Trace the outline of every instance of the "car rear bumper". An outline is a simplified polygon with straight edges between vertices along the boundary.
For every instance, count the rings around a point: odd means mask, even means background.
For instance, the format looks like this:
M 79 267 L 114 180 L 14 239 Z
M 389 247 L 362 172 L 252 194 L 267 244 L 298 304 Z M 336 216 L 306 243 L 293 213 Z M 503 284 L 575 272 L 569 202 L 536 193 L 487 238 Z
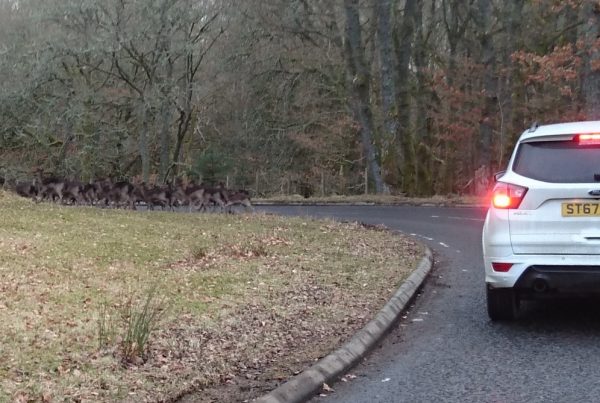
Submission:
M 518 288 L 523 289 L 533 286 L 534 278 L 546 278 L 550 288 L 565 292 L 579 288 L 584 289 L 592 289 L 600 291 L 600 255 L 528 255 L 502 254 L 502 256 L 496 257 L 484 255 L 485 275 L 485 282 L 493 288 Z M 506 272 L 495 272 L 492 267 L 492 262 L 512 263 L 512 267 Z
M 587 294 L 600 293 L 600 265 L 596 266 L 563 266 L 541 265 L 534 265 L 527 268 L 521 275 L 513 287 L 519 290 L 523 293 L 529 293 L 534 296 L 538 296 L 542 294 Z

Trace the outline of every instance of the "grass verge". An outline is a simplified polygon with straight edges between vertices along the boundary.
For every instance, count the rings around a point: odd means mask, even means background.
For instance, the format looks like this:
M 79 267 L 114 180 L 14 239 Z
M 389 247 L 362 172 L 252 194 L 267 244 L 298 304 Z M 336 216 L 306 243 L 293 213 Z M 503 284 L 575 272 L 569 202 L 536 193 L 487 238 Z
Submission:
M 240 401 L 260 394 L 272 382 L 289 377 L 339 345 L 373 316 L 415 265 L 423 250 L 410 239 L 352 224 L 262 215 L 232 215 L 121 211 L 37 204 L 0 192 L 0 292 L 0 401 L 166 401 L 196 390 L 198 400 Z

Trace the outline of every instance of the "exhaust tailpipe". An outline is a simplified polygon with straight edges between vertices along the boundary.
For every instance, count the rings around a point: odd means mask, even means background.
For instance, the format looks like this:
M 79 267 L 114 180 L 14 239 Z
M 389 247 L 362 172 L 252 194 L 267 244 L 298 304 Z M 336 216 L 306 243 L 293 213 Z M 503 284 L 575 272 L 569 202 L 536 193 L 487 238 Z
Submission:
M 539 293 L 545 293 L 549 288 L 548 283 L 545 279 L 539 278 L 538 278 L 533 281 L 532 287 L 534 292 Z

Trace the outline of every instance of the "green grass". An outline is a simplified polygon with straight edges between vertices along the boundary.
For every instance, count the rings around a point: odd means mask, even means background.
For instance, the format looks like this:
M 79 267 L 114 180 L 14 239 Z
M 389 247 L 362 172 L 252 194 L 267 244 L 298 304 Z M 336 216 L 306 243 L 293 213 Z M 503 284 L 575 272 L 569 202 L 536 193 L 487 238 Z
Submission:
M 383 231 L 370 231 L 358 225 L 261 215 L 234 215 L 144 212 L 38 204 L 0 192 L 0 324 L 0 402 L 19 399 L 42 400 L 48 396 L 55 401 L 80 399 L 101 401 L 158 399 L 217 383 L 225 374 L 242 374 L 251 365 L 260 366 L 266 373 L 276 367 L 289 367 L 287 360 L 298 356 L 309 362 L 338 343 L 342 333 L 349 334 L 360 324 L 351 318 L 377 310 L 414 265 L 421 249 L 414 242 Z M 128 328 L 139 325 L 140 332 L 129 336 L 148 344 L 131 355 L 144 357 L 142 361 L 125 357 L 122 346 L 127 345 Z M 143 311 L 150 288 L 155 287 L 160 316 L 152 319 L 151 331 L 144 335 L 150 311 Z M 282 348 L 275 340 L 285 340 L 289 356 L 274 353 Z

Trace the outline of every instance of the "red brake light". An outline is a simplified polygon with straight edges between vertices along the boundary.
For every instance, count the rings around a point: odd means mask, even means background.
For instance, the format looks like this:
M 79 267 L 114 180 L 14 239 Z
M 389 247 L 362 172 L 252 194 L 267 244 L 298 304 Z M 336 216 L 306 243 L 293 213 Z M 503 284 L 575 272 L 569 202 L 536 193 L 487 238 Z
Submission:
M 574 135 L 574 140 L 578 142 L 579 144 L 588 145 L 600 144 L 600 133 L 592 133 L 588 134 L 579 134 L 575 136 Z
M 521 203 L 524 197 L 527 192 L 528 188 L 508 183 L 497 182 L 493 190 L 492 204 L 495 208 L 502 209 L 517 209 Z

